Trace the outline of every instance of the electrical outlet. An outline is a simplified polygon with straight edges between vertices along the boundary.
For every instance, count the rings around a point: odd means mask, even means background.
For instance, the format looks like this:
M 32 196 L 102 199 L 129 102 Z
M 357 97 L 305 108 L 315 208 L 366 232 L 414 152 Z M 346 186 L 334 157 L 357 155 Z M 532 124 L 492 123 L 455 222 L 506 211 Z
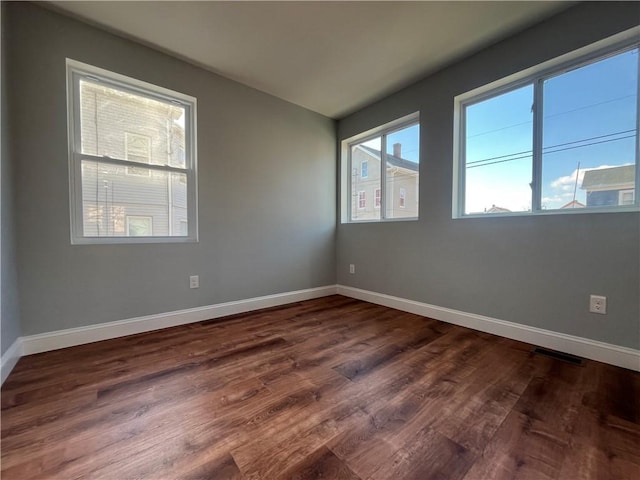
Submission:
M 350 264 L 349 267 L 349 273 L 351 274 L 355 274 L 355 266 L 354 264 Z
M 189 286 L 192 290 L 193 289 L 199 288 L 199 275 L 189 276 Z
M 606 314 L 607 304 L 607 297 L 603 296 L 594 295 L 590 295 L 590 300 L 589 311 L 593 313 L 602 314 Z

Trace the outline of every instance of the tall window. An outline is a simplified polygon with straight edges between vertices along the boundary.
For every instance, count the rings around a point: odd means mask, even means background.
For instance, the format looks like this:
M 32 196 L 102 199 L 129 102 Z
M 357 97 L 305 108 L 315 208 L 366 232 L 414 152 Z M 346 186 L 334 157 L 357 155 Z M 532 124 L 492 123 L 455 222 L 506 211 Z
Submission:
M 195 131 L 195 98 L 67 59 L 70 144 L 71 218 L 73 243 L 122 243 L 184 241 L 197 241 Z
M 379 221 L 418 217 L 420 142 L 418 114 L 414 114 L 345 142 L 347 153 L 347 162 L 351 173 L 347 188 L 348 192 L 347 197 L 351 199 L 348 206 L 348 221 Z M 375 201 L 368 204 L 363 200 L 368 196 Z
M 365 209 L 366 207 L 366 192 L 364 191 L 359 191 L 358 194 L 358 209 Z
M 457 215 L 554 212 L 620 210 L 638 207 L 637 189 L 639 54 L 638 43 L 627 43 L 574 60 L 560 62 L 550 68 L 541 66 L 539 73 L 456 99 L 460 110 L 458 174 Z

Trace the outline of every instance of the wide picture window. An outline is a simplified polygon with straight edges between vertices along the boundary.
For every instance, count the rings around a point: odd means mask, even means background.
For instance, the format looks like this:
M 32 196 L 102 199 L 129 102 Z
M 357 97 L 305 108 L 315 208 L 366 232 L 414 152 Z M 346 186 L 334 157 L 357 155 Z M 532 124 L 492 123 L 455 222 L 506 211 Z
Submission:
M 67 60 L 68 81 L 72 243 L 135 243 L 189 241 L 197 241 L 195 133 L 195 99 L 185 95 L 74 61 Z
M 637 44 L 628 44 L 541 72 L 526 79 L 487 90 L 459 100 L 460 122 L 458 182 L 458 211 L 453 213 L 460 216 L 495 214 L 583 211 L 622 211 L 638 207 L 637 161 L 638 149 L 638 89 L 639 53 Z

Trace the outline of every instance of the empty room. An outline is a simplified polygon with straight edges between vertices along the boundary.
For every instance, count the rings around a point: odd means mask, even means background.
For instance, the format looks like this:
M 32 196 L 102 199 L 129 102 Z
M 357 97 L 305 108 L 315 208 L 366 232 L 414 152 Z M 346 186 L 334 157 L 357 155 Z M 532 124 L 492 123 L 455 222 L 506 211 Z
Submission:
M 403 2 L 85 1 L 1 1 L 1 406 L 0 479 L 426 480 L 557 479 L 640 479 L 640 81 L 640 3 L 634 2 L 500 1 Z

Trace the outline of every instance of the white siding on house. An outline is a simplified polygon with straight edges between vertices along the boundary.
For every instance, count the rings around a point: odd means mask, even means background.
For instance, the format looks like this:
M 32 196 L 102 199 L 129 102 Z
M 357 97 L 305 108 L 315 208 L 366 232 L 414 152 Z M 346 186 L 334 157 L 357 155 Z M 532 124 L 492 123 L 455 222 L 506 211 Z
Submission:
M 82 152 L 87 154 L 139 162 L 145 164 L 184 167 L 185 137 L 183 123 L 184 107 L 132 94 L 104 85 L 85 80 L 80 80 Z M 187 220 L 187 188 L 186 175 L 152 170 L 143 166 L 135 168 L 84 160 L 82 164 L 82 200 L 84 236 L 94 237 L 115 236 L 127 236 L 126 216 L 147 216 L 153 219 L 153 236 L 181 235 L 185 227 L 180 223 Z
M 153 216 L 153 235 L 157 236 L 180 235 L 180 220 L 187 220 L 187 207 L 186 184 L 180 181 L 181 174 L 168 174 L 164 172 L 150 171 L 148 175 L 131 175 L 126 173 L 127 167 L 89 161 L 83 161 L 82 167 L 83 183 L 83 206 L 84 232 L 85 236 L 126 236 L 125 219 L 126 215 Z M 172 223 L 172 232 L 168 231 L 170 218 Z
M 376 190 L 381 188 L 380 154 L 376 155 L 368 150 L 354 146 L 351 152 L 351 167 L 352 171 L 351 182 L 351 220 L 377 220 L 381 218 L 380 208 L 375 205 Z M 416 218 L 418 214 L 419 173 L 416 171 L 394 166 L 388 163 L 386 169 L 386 211 L 385 218 Z M 364 191 L 366 200 L 365 208 L 359 208 L 358 195 L 359 191 Z M 361 166 L 363 162 L 367 162 L 368 175 L 363 179 L 360 173 L 362 170 Z M 405 189 L 405 207 L 400 207 L 400 188 Z

